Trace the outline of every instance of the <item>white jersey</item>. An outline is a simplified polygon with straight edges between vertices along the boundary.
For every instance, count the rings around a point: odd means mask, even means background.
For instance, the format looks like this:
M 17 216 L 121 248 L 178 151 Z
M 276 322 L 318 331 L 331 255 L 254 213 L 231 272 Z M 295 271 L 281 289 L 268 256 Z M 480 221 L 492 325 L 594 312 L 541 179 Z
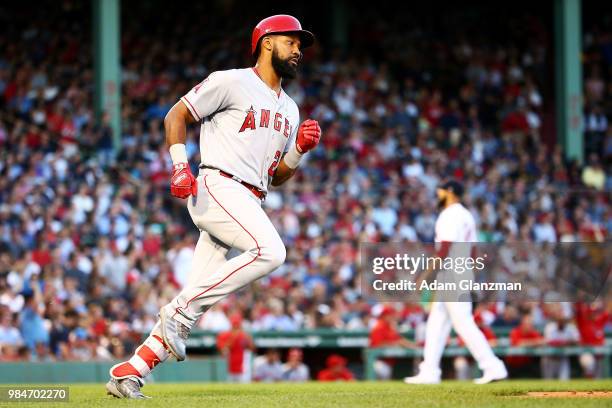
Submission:
M 435 242 L 467 242 L 469 243 L 477 242 L 476 224 L 473 215 L 461 203 L 455 203 L 444 209 L 439 215 L 435 225 Z
M 214 72 L 180 99 L 187 107 L 194 118 L 201 121 L 200 140 L 201 164 L 219 169 L 231 174 L 267 192 L 267 187 L 284 151 L 294 142 L 299 124 L 299 111 L 295 102 L 281 89 L 280 94 L 271 89 L 259 76 L 253 68 L 246 68 Z
M 475 221 L 473 215 L 461 203 L 455 203 L 444 209 L 440 214 L 435 225 L 435 240 L 437 243 L 446 242 L 457 243 L 451 245 L 447 256 L 456 259 L 460 257 L 466 259 L 472 255 L 472 244 L 478 241 Z

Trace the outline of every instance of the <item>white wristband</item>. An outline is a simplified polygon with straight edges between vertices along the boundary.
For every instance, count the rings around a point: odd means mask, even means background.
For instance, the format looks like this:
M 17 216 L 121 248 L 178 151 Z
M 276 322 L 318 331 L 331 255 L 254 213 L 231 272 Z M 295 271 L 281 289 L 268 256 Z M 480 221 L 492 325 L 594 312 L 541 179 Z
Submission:
M 303 155 L 303 154 L 299 153 L 297 149 L 297 146 L 294 144 L 288 151 L 285 155 L 284 158 L 285 163 L 289 168 L 293 169 L 297 168 Z
M 170 146 L 169 151 L 172 161 L 174 165 L 181 163 L 187 163 L 188 161 L 186 149 L 186 145 L 181 143 L 177 143 Z

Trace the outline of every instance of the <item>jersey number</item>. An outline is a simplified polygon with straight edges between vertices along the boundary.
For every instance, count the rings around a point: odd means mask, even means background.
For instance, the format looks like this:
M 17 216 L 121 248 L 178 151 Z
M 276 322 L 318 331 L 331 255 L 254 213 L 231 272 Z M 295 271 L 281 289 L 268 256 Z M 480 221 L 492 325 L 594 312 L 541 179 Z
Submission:
M 274 159 L 268 170 L 268 175 L 271 177 L 275 176 L 274 175 L 274 173 L 279 164 L 280 160 L 281 153 L 278 149 L 275 153 Z

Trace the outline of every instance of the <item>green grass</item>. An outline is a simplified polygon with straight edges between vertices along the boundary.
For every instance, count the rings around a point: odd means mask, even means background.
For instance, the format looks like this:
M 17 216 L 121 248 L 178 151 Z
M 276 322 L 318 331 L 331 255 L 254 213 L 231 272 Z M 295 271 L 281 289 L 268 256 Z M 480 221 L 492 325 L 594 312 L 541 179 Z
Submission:
M 612 406 L 612 398 L 528 399 L 517 396 L 529 391 L 612 391 L 612 379 L 597 381 L 577 380 L 569 382 L 534 381 L 506 381 L 478 387 L 468 382 L 445 381 L 442 385 L 428 386 L 410 386 L 398 381 L 386 382 L 321 383 L 289 384 L 285 383 L 236 385 L 232 384 L 193 384 L 148 384 L 142 390 L 154 399 L 143 401 L 118 400 L 106 395 L 103 384 L 70 384 L 70 403 L 46 403 L 37 405 L 24 403 L 0 403 L 0 406 L 23 407 L 57 407 L 78 406 L 90 408 L 118 406 L 128 406 L 178 408 L 238 407 L 242 408 L 273 407 L 394 407 L 551 407 L 595 407 Z

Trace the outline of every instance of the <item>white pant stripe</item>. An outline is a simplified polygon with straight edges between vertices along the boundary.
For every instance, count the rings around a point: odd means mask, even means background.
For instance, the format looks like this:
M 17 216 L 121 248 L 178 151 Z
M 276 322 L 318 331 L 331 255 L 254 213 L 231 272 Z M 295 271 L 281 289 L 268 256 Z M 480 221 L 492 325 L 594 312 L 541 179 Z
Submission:
M 148 365 L 147 364 L 139 355 L 135 354 L 129 361 L 130 364 L 139 372 L 142 377 L 146 377 L 150 372 L 151 371 Z
M 169 355 L 168 353 L 160 341 L 152 336 L 149 336 L 143 344 L 153 351 L 157 356 L 161 362 L 165 361 Z

